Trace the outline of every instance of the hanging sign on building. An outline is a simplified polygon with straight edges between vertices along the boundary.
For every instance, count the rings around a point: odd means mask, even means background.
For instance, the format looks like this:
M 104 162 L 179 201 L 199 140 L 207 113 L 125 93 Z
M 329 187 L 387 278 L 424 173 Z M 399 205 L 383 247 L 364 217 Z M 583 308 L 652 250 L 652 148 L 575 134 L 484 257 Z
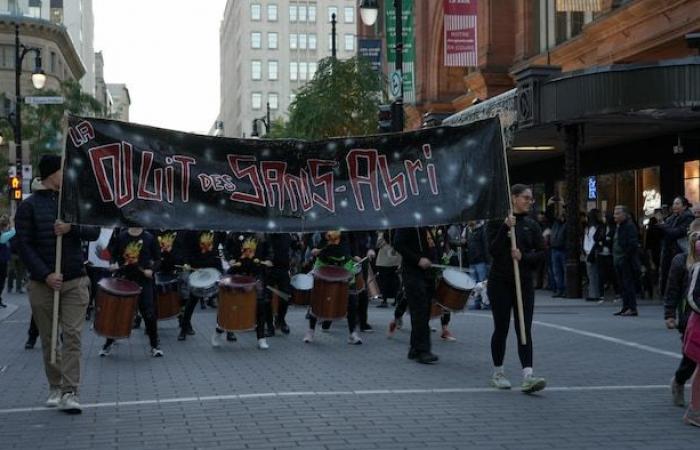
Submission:
M 335 230 L 370 230 L 460 223 L 478 219 L 502 219 L 508 212 L 509 199 L 500 123 L 496 118 L 456 127 L 438 127 L 385 135 L 335 138 L 320 141 L 241 139 L 196 135 L 110 120 L 70 116 L 65 151 L 65 162 L 62 198 L 62 216 L 68 223 L 106 226 L 139 226 L 151 229 L 225 230 L 279 233 Z
M 375 39 L 358 38 L 358 52 L 359 56 L 365 58 L 370 62 L 372 68 L 375 72 L 382 73 L 382 56 L 381 52 L 382 48 L 382 40 Z
M 444 0 L 444 64 L 448 67 L 478 67 L 477 31 L 477 0 Z
M 403 68 L 404 104 L 415 104 L 415 38 L 413 18 L 414 16 L 414 0 L 402 0 L 402 6 Z M 395 70 L 396 52 L 396 18 L 395 9 L 392 1 L 385 1 L 386 31 L 387 59 L 390 71 Z

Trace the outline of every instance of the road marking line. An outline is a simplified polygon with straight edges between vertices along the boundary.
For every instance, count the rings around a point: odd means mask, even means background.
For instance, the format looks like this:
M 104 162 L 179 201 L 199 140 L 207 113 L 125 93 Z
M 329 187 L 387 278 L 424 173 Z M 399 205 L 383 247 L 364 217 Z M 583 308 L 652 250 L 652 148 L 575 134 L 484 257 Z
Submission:
M 129 406 L 152 405 L 179 403 L 199 403 L 232 400 L 242 400 L 259 398 L 302 397 L 313 396 L 317 397 L 336 396 L 366 396 L 399 395 L 452 394 L 456 393 L 463 394 L 497 393 L 503 396 L 506 392 L 489 387 L 476 387 L 474 388 L 446 388 L 424 389 L 391 389 L 383 390 L 329 391 L 321 392 L 303 391 L 236 394 L 158 399 L 151 399 L 127 401 L 103 402 L 82 405 L 83 409 L 114 408 Z M 572 386 L 548 387 L 545 392 L 571 392 L 604 391 L 660 390 L 665 390 L 669 389 L 667 385 L 612 385 L 608 386 Z M 57 408 L 35 407 L 22 407 L 16 408 L 0 409 L 0 414 L 10 414 L 49 411 Z M 517 388 L 509 392 L 520 392 Z
M 678 359 L 682 359 L 682 354 L 665 350 L 650 346 L 601 334 L 573 328 L 541 321 L 533 320 L 533 324 L 546 327 L 594 338 L 642 350 Z M 462 313 L 466 315 L 491 319 L 491 315 L 471 313 Z

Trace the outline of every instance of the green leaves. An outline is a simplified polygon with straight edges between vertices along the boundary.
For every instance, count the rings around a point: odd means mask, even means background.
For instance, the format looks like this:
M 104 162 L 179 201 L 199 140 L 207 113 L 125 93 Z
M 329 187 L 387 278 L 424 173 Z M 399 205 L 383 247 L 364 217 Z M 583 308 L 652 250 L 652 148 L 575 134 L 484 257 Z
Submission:
M 377 109 L 382 97 L 382 90 L 385 85 L 382 75 L 374 72 L 366 59 L 356 57 L 343 61 L 328 58 L 321 60 L 314 78 L 299 90 L 289 110 L 289 120 L 280 131 L 279 124 L 273 124 L 271 137 L 287 137 L 312 140 L 343 136 L 372 134 L 376 132 Z

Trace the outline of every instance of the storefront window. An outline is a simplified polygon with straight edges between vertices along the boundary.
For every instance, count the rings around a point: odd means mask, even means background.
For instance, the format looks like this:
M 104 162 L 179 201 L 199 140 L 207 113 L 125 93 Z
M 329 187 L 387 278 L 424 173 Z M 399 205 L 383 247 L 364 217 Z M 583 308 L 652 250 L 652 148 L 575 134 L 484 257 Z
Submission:
M 660 180 L 660 170 L 658 166 L 656 167 L 646 168 L 641 170 L 641 184 L 640 189 L 641 193 L 642 211 L 643 216 L 648 217 L 652 216 L 655 210 L 661 207 Z
M 695 161 L 690 161 L 685 163 L 684 170 L 685 196 L 692 205 L 700 204 L 700 161 Z

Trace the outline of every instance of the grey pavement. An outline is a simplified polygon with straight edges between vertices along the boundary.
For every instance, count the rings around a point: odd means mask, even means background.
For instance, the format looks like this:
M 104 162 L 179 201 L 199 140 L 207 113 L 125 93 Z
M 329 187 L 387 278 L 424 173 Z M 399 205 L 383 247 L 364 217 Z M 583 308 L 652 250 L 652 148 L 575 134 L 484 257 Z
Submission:
M 535 373 L 547 377 L 548 389 L 531 397 L 514 390 L 497 392 L 487 386 L 492 371 L 489 347 L 492 326 L 489 313 L 478 311 L 453 315 L 451 329 L 459 340 L 453 343 L 443 342 L 433 333 L 433 349 L 440 357 L 439 365 L 423 366 L 407 359 L 409 325 L 389 341 L 384 333 L 393 311 L 370 307 L 370 321 L 377 331 L 363 334 L 363 346 L 346 345 L 347 329 L 344 321 L 335 322 L 329 333 L 317 332 L 314 344 L 301 342 L 306 325 L 303 309 L 291 308 L 288 318 L 293 333 L 268 339 L 271 349 L 258 351 L 254 333 L 241 333 L 237 343 L 226 343 L 219 349 L 210 348 L 209 339 L 215 323 L 215 310 L 195 311 L 194 324 L 197 334 L 184 342 L 176 342 L 176 321 L 160 322 L 163 359 L 150 358 L 143 330 L 135 330 L 129 340 L 121 341 L 111 356 L 101 359 L 97 354 L 102 342 L 86 324 L 83 345 L 82 416 L 69 416 L 41 407 L 47 393 L 39 346 L 30 352 L 23 349 L 30 314 L 26 297 L 7 293 L 3 298 L 17 309 L 0 321 L 0 448 L 28 449 L 204 449 L 293 448 L 346 449 L 451 448 L 520 449 L 693 448 L 700 430 L 682 424 L 683 409 L 671 405 L 668 383 L 679 361 L 680 343 L 677 332 L 664 329 L 661 307 L 649 301 L 640 307 L 640 318 L 612 317 L 620 305 L 590 303 L 577 300 L 554 300 L 538 294 L 534 329 Z M 511 332 L 505 370 L 515 386 L 521 378 L 514 337 Z

